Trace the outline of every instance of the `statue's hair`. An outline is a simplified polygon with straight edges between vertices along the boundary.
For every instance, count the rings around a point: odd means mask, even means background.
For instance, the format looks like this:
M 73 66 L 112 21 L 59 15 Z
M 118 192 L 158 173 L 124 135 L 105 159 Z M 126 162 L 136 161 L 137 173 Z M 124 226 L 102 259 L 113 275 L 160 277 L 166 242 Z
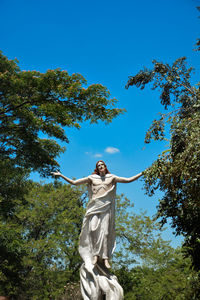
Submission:
M 104 173 L 109 174 L 111 173 L 109 172 L 105 163 L 103 160 L 98 160 L 100 161 L 97 161 L 95 170 L 94 171 L 92 174 L 95 174 L 100 175 L 98 168 L 98 163 L 101 162 L 103 163 L 106 169 L 105 171 L 107 171 Z

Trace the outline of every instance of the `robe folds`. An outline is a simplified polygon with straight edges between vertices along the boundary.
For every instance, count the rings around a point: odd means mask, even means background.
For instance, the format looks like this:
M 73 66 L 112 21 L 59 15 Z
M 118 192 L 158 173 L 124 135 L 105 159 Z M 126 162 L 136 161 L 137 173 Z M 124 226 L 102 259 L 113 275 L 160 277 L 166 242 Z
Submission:
M 91 185 L 88 185 L 89 201 L 86 209 L 86 213 L 83 220 L 82 228 L 81 233 L 79 239 L 79 252 L 85 264 L 91 264 L 93 257 L 96 255 L 103 259 L 107 258 L 110 259 L 114 251 L 115 245 L 115 206 L 116 188 L 116 184 L 114 183 L 108 185 L 104 184 L 105 188 L 105 192 L 100 196 L 96 197 L 92 190 Z M 95 228 L 92 228 L 91 223 L 92 219 L 95 215 L 96 220 L 97 220 Z M 100 176 L 94 174 L 89 176 L 89 178 L 94 180 Z M 110 174 L 106 174 L 106 178 L 110 178 L 114 175 Z

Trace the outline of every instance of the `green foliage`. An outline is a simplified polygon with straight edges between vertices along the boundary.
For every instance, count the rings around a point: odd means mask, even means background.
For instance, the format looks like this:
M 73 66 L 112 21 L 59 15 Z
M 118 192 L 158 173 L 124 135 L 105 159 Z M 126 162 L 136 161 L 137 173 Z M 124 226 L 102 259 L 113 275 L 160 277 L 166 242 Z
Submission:
M 0 244 L 1 255 L 0 266 L 0 294 L 8 295 L 14 299 L 47 299 L 80 299 L 79 276 L 79 269 L 82 262 L 78 252 L 78 243 L 87 197 L 85 187 L 79 188 L 61 184 L 55 180 L 54 184 L 27 183 L 29 191 L 25 198 L 24 204 L 16 200 L 15 207 L 15 213 L 4 222 L 1 217 Z M 198 277 L 196 273 L 190 270 L 191 265 L 189 260 L 183 260 L 182 254 L 170 247 L 169 242 L 163 241 L 157 223 L 142 213 L 138 215 L 133 212 L 133 207 L 125 196 L 121 195 L 117 197 L 116 225 L 117 246 L 112 267 L 125 291 L 125 299 L 162 299 L 160 295 L 164 296 L 169 295 L 178 297 L 173 299 L 193 299 L 192 297 L 180 298 L 187 291 L 188 295 L 194 293 L 194 287 L 198 288 Z
M 199 288 L 199 281 L 198 277 L 196 273 L 190 270 L 190 262 L 183 259 L 183 257 L 178 253 L 173 255 L 174 258 L 172 262 L 167 261 L 166 266 L 158 269 L 141 266 L 136 267 L 130 270 L 123 270 L 123 274 L 120 269 L 117 275 L 119 279 L 124 273 L 126 274 L 125 293 L 125 300 L 157 300 L 164 299 L 169 300 L 173 299 L 178 300 L 199 299 L 199 293 L 194 291 L 194 286 Z
M 66 283 L 78 281 L 81 261 L 77 250 L 79 237 L 84 213 L 84 204 L 86 199 L 86 195 L 84 189 L 73 188 L 68 185 L 62 185 L 57 183 L 43 185 L 35 183 L 29 183 L 30 190 L 25 199 L 26 203 L 22 206 L 20 202 L 16 205 L 14 218 L 7 219 L 7 223 L 1 226 L 1 250 L 6 247 L 5 257 L 3 256 L 4 252 L 2 251 L 0 282 L 0 291 L 8 295 L 16 297 L 20 295 L 21 299 L 55 299 L 55 296 L 63 293 Z M 10 256 L 7 255 L 10 249 Z
M 128 265 L 130 266 L 138 263 L 147 256 L 151 254 L 152 248 L 158 247 L 157 243 L 161 238 L 162 230 L 160 230 L 160 225 L 153 220 L 147 216 L 145 212 L 141 212 L 140 214 L 135 214 L 133 210 L 133 204 L 130 204 L 130 200 L 122 194 L 119 196 L 117 196 L 116 203 L 116 229 L 117 247 L 114 253 L 114 268 L 119 267 L 123 268 L 123 267 Z
M 139 299 L 143 300 L 178 299 L 198 299 L 200 292 L 199 278 L 198 273 L 192 270 L 190 258 L 184 259 L 184 249 L 173 249 L 170 245 L 169 241 L 162 240 L 162 231 L 159 230 L 159 224 L 142 213 L 138 215 L 133 212 L 133 206 L 127 198 L 122 195 L 117 197 L 117 210 L 116 219 L 117 239 L 118 243 L 114 256 L 113 269 L 118 279 L 124 290 L 125 295 L 125 299 L 130 300 Z
M 166 114 L 161 114 L 159 120 L 154 120 L 146 135 L 145 142 L 148 143 L 152 140 L 169 140 L 169 144 L 168 149 L 161 153 L 156 161 L 144 172 L 145 178 L 145 187 L 148 194 L 152 196 L 157 188 L 165 193 L 158 206 L 158 215 L 163 225 L 169 217 L 177 234 L 181 234 L 185 236 L 186 254 L 191 255 L 195 269 L 200 270 L 199 256 L 200 250 L 200 229 L 199 225 L 200 213 L 200 200 L 199 196 L 200 184 L 200 176 L 199 172 L 200 168 L 200 138 L 200 90 L 199 85 L 192 86 L 191 81 L 191 74 L 192 68 L 187 68 L 185 58 L 180 58 L 175 61 L 172 66 L 154 61 L 154 68 L 150 70 L 145 69 L 129 79 L 127 86 L 135 85 L 143 89 L 148 84 L 152 83 L 152 88 L 161 90 L 160 101 L 168 111 Z M 166 125 L 170 128 L 169 132 L 165 129 Z
M 64 142 L 69 142 L 63 127 L 75 127 L 80 128 L 80 123 L 87 120 L 94 124 L 99 120 L 106 122 L 111 122 L 113 118 L 123 112 L 123 109 L 113 108 L 117 101 L 116 99 L 110 99 L 110 94 L 106 87 L 99 84 L 93 84 L 86 87 L 87 82 L 83 76 L 79 74 L 74 74 L 70 75 L 66 72 L 59 69 L 53 70 L 49 70 L 45 73 L 41 73 L 37 71 L 21 71 L 16 62 L 8 59 L 0 52 L 0 140 L 1 154 L 4 159 L 9 159 L 16 165 L 29 169 L 37 171 L 44 175 L 49 175 L 52 170 L 58 166 L 56 158 L 64 149 L 53 139 L 41 138 L 41 133 Z

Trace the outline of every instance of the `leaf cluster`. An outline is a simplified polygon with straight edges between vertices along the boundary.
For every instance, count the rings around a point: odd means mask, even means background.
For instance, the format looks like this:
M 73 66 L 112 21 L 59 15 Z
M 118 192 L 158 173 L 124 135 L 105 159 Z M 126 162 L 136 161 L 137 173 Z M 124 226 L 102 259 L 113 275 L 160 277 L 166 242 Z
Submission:
M 119 279 L 123 280 L 122 278 L 124 277 L 126 281 L 124 282 L 125 292 L 125 299 L 130 300 L 136 300 L 140 299 L 149 300 L 157 300 L 164 299 L 168 300 L 174 299 L 178 300 L 185 299 L 199 299 L 199 281 L 198 274 L 190 270 L 190 261 L 184 259 L 179 249 L 173 252 L 173 259 L 166 261 L 166 258 L 162 257 L 165 261 L 165 267 L 161 267 L 157 269 L 144 266 L 139 266 L 135 267 L 130 270 L 125 268 L 118 270 L 117 274 Z
M 200 199 L 199 195 L 200 185 L 200 176 L 199 172 L 200 168 L 200 138 L 200 90 L 199 85 L 192 86 L 191 81 L 191 74 L 192 68 L 186 68 L 186 58 L 178 58 L 172 65 L 160 63 L 153 61 L 154 66 L 152 70 L 146 70 L 141 71 L 135 76 L 130 77 L 127 86 L 135 85 L 138 87 L 144 88 L 148 83 L 153 85 L 152 88 L 160 91 L 161 104 L 168 110 L 165 114 L 160 114 L 159 120 L 154 120 L 146 135 L 145 142 L 148 143 L 152 140 L 165 140 L 169 142 L 167 150 L 163 151 L 149 168 L 144 172 L 145 180 L 145 188 L 148 195 L 152 196 L 157 189 L 163 191 L 163 196 L 159 203 L 157 216 L 161 218 L 162 226 L 170 218 L 172 226 L 175 230 L 176 234 L 181 234 L 185 236 L 185 244 L 188 248 L 187 253 L 192 256 L 194 265 L 199 271 L 200 267 L 198 258 L 198 254 L 200 250 L 199 238 L 200 238 L 199 222 L 200 214 Z
M 192 268 L 191 260 L 184 257 L 185 248 L 179 248 L 175 249 L 170 246 L 170 241 L 163 240 L 162 235 L 163 229 L 161 230 L 158 222 L 148 217 L 145 213 L 135 214 L 129 200 L 123 194 L 118 196 L 116 205 L 117 209 L 116 214 L 117 246 L 114 255 L 114 263 L 112 264 L 113 270 L 124 290 L 126 300 L 143 299 L 150 300 L 159 299 L 198 299 L 200 294 L 199 275 Z
M 67 282 L 77 282 L 79 277 L 79 269 L 81 264 L 81 260 L 78 253 L 78 243 L 84 212 L 84 208 L 87 195 L 84 189 L 73 188 L 68 185 L 63 185 L 56 182 L 52 184 L 29 183 L 29 192 L 26 196 L 24 206 L 20 202 L 16 203 L 14 216 L 5 222 L 1 219 L 0 243 L 1 247 L 1 259 L 0 264 L 1 268 L 0 281 L 0 292 L 18 299 L 19 294 L 22 299 L 46 299 L 55 298 L 55 295 L 61 295 L 64 291 Z
M 89 121 L 95 123 L 100 120 L 107 123 L 112 121 L 112 119 L 122 113 L 124 109 L 114 108 L 118 100 L 110 98 L 110 93 L 107 88 L 99 84 L 93 84 L 87 87 L 87 81 L 82 75 L 78 74 L 69 75 L 68 72 L 58 69 L 52 70 L 48 70 L 44 73 L 36 71 L 21 71 L 16 62 L 17 61 L 10 60 L 0 52 L 0 139 L 1 155 L 5 158 L 12 160 L 14 164 L 29 169 L 37 171 L 44 175 L 49 175 L 52 168 L 59 167 L 56 158 L 64 149 L 57 143 L 55 139 L 67 143 L 68 141 L 64 128 L 67 127 L 73 127 L 80 128 L 80 124 L 85 121 Z M 48 139 L 42 136 L 48 136 Z

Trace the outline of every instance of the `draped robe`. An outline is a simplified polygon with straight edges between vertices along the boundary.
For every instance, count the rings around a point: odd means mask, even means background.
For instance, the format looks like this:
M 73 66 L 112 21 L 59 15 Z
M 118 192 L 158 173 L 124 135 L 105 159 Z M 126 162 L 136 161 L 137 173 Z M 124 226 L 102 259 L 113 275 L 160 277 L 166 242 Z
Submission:
M 101 176 L 95 174 L 88 176 L 90 184 L 88 184 L 89 202 L 87 206 L 86 213 L 83 220 L 82 228 L 79 240 L 79 252 L 86 265 L 91 264 L 93 257 L 96 255 L 103 259 L 110 259 L 114 250 L 115 246 L 115 204 L 116 188 L 116 184 L 113 180 L 114 175 L 110 174 L 106 174 L 102 180 Z M 96 225 L 94 229 L 92 226 L 92 219 L 95 215 L 96 221 Z

